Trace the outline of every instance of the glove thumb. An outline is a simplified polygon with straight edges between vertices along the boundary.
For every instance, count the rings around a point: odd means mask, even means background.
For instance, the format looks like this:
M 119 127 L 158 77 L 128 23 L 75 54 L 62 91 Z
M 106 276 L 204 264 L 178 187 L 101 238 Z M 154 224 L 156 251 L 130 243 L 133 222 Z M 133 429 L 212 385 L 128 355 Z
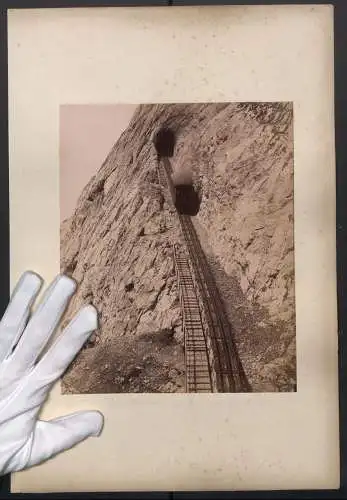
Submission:
M 61 417 L 48 421 L 38 421 L 33 432 L 33 437 L 31 445 L 31 452 L 25 467 L 30 467 L 38 464 L 74 446 L 89 437 L 94 436 L 99 436 L 102 430 L 104 420 L 102 414 L 97 411 L 84 411 Z

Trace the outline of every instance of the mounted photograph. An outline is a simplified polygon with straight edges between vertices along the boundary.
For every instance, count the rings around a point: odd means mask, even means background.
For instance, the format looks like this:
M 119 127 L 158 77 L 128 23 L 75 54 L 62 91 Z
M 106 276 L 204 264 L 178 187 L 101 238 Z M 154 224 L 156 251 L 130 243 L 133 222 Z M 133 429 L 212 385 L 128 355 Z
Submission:
M 84 306 L 93 305 L 99 318 L 88 338 L 60 379 L 54 385 L 38 417 L 43 423 L 82 411 L 99 411 L 106 423 L 97 439 L 88 439 L 46 462 L 11 476 L 12 493 L 89 492 L 254 491 L 258 492 L 332 490 L 340 485 L 339 370 L 339 337 L 336 260 L 336 140 L 334 104 L 335 11 L 331 5 L 292 5 L 228 5 L 184 6 L 173 9 L 134 7 L 55 9 L 13 9 L 8 12 L 8 56 L 10 280 L 13 288 L 25 269 L 41 275 L 45 288 L 59 274 L 71 277 L 77 285 L 60 324 L 52 334 L 52 343 Z
M 296 392 L 295 296 L 294 288 L 293 119 L 292 103 L 270 103 L 219 103 L 61 106 L 60 131 L 61 272 L 77 280 L 78 290 L 69 310 L 66 321 L 84 304 L 91 302 L 99 311 L 99 327 L 63 377 L 62 390 L 64 394 L 92 393 L 261 392 Z

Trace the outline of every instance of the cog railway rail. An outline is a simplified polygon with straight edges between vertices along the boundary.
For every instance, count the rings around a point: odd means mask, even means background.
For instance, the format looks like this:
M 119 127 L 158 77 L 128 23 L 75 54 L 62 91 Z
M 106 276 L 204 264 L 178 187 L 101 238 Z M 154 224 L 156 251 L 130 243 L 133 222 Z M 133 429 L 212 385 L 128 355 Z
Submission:
M 223 301 L 192 221 L 191 217 L 176 210 L 184 245 L 182 249 L 178 244 L 173 244 L 176 273 L 178 282 L 185 340 L 186 380 L 186 392 L 250 392 L 250 387 L 248 382 L 234 342 L 232 329 L 227 315 Z M 175 188 L 171 180 L 172 168 L 168 156 L 172 156 L 172 147 L 169 155 L 165 156 L 165 147 L 158 156 L 158 163 L 157 167 L 159 183 L 170 192 L 170 204 L 175 205 Z

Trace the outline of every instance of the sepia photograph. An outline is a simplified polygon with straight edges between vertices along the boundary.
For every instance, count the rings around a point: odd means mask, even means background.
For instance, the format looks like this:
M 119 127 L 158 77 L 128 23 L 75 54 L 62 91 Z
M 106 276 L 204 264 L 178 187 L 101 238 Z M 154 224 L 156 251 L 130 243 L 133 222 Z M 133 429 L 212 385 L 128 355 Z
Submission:
M 165 393 L 296 392 L 296 353 L 294 269 L 293 105 L 289 102 L 241 102 L 235 103 L 68 105 L 60 107 L 60 161 L 61 271 L 76 280 L 78 289 L 65 319 L 66 324 L 83 304 L 93 304 L 99 312 L 99 326 L 65 374 L 62 383 L 62 394 L 99 393 Z

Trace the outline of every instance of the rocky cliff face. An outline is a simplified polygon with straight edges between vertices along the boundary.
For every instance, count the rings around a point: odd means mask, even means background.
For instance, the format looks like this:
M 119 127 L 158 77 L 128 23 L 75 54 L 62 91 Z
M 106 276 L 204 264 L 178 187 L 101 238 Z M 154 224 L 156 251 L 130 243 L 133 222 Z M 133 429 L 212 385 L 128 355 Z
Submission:
M 293 140 L 291 104 L 212 104 L 140 105 L 129 126 L 114 146 L 104 163 L 82 192 L 73 216 L 61 225 L 61 270 L 77 280 L 80 288 L 67 313 L 66 322 L 85 303 L 93 303 L 99 311 L 100 329 L 76 359 L 64 378 L 63 391 L 68 393 L 91 392 L 184 392 L 184 357 L 180 310 L 171 244 L 179 238 L 175 215 L 158 184 L 156 169 L 156 154 L 151 141 L 153 130 L 164 124 L 174 130 L 177 142 L 172 163 L 176 173 L 189 167 L 202 200 L 199 213 L 193 220 L 224 299 L 245 370 L 254 391 L 293 391 L 296 385 L 294 281 L 293 196 Z

